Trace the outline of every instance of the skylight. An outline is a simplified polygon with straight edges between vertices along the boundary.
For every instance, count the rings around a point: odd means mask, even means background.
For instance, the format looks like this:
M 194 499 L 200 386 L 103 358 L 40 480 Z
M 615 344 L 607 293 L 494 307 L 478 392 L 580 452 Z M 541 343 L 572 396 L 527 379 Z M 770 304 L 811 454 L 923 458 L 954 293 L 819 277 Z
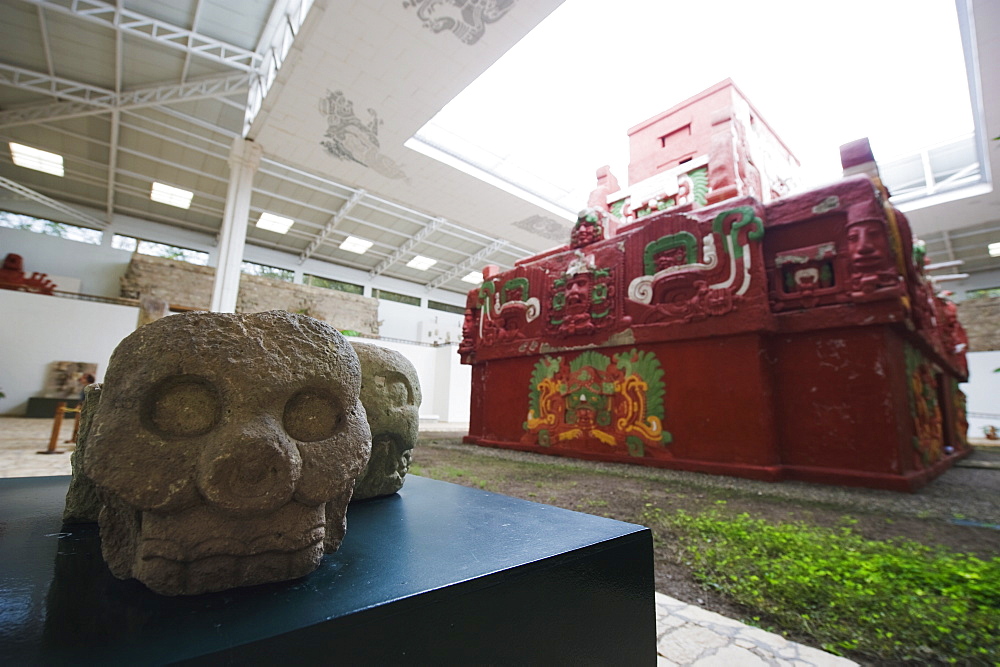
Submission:
M 12 159 L 15 165 L 63 177 L 64 175 L 63 156 L 13 142 L 9 142 Z
M 473 284 L 481 284 L 484 280 L 482 272 L 474 271 L 469 273 L 461 279 L 462 281 Z
M 439 161 L 464 162 L 478 178 L 483 172 L 572 212 L 583 208 L 596 185 L 595 170 L 608 163 L 623 188 L 628 188 L 629 128 L 730 77 L 803 165 L 800 188 L 812 187 L 841 178 L 839 146 L 867 135 L 879 162 L 956 138 L 974 127 L 955 3 L 940 1 L 915 4 L 906 0 L 844 0 L 838 3 L 820 3 L 804 14 L 790 1 L 714 0 L 708 4 L 620 0 L 611 12 L 605 0 L 574 0 L 561 5 L 416 133 L 407 145 L 416 149 L 433 148 Z M 630 40 L 626 48 L 577 49 L 570 60 L 552 44 L 574 44 L 580 35 L 632 35 L 639 26 L 699 25 L 708 11 L 723 18 L 713 24 L 712 48 L 706 49 L 704 34 L 693 30 L 671 32 L 671 51 L 682 64 L 670 70 L 670 85 L 654 85 L 664 62 L 659 40 Z M 892 72 L 890 85 L 880 76 L 858 77 L 858 71 L 870 71 L 875 62 L 879 72 Z M 885 26 L 902 24 L 906 25 L 889 40 L 884 39 Z M 865 105 L 857 100 L 890 98 L 893 104 Z M 899 115 L 899 108 L 920 109 L 920 114 Z M 774 76 L 775 63 L 781 63 L 782 77 Z M 844 49 L 845 40 L 865 48 Z M 753 48 L 746 48 L 747 34 L 753 34 Z M 597 85 L 602 95 L 588 95 Z
M 267 212 L 263 212 L 260 216 L 256 224 L 257 227 L 263 229 L 275 232 L 281 234 L 286 234 L 293 224 L 294 220 L 283 217 Z
M 151 200 L 184 209 L 189 209 L 193 196 L 192 192 L 157 182 L 153 182 L 150 196 Z
M 340 244 L 339 248 L 344 250 L 358 254 L 364 254 L 373 244 L 373 242 L 353 236 L 349 236 Z
M 412 268 L 423 271 L 427 270 L 432 266 L 437 263 L 437 259 L 430 258 L 423 256 L 417 255 L 406 264 L 406 266 Z
M 995 242 L 997 243 L 992 243 L 988 245 L 988 252 L 991 257 L 1000 257 L 1000 242 Z

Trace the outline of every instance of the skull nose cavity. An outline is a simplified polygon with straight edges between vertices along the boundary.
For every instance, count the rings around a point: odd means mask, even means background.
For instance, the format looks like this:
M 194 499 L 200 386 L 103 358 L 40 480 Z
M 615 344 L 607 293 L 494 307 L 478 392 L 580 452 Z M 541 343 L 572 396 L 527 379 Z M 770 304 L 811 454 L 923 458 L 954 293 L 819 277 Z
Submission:
M 275 510 L 288 502 L 301 475 L 301 461 L 294 449 L 289 451 L 278 443 L 260 439 L 250 439 L 240 442 L 238 446 L 219 452 L 204 465 L 200 477 L 202 494 L 211 502 L 228 510 Z

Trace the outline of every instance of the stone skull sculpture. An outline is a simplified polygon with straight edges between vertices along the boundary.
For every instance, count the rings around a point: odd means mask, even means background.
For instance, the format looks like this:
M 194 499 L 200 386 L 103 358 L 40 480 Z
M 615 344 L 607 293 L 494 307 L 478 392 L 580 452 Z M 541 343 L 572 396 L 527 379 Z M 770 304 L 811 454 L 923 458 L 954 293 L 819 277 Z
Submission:
M 301 577 L 316 569 L 324 553 L 337 550 L 346 531 L 346 511 L 357 478 L 370 456 L 370 433 L 359 394 L 361 380 L 357 353 L 340 333 L 324 323 L 305 316 L 277 311 L 245 315 L 198 313 L 170 316 L 141 327 L 119 344 L 109 363 L 100 403 L 90 428 L 83 472 L 96 484 L 103 507 L 99 518 L 103 556 L 117 578 L 136 578 L 158 594 L 188 595 Z
M 392 494 L 402 487 L 412 459 L 412 451 L 417 441 L 419 421 L 418 409 L 422 399 L 420 386 L 416 371 L 410 361 L 400 353 L 374 345 L 350 341 L 358 355 L 362 371 L 361 400 L 365 408 L 372 435 L 372 453 L 369 463 L 356 484 L 354 498 L 358 500 Z

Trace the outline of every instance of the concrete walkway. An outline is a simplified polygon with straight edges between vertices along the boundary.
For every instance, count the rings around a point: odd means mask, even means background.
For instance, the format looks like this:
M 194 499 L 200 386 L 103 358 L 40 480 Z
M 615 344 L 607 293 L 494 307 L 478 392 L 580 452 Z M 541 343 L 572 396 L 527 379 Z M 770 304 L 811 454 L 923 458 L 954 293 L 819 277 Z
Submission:
M 846 667 L 857 663 L 808 646 L 789 641 L 780 636 L 680 601 L 657 592 L 655 598 L 657 625 L 657 667 L 687 666 L 708 667 L 762 667 L 766 666 L 825 667 Z
M 685 665 L 701 667 L 754 667 L 758 666 L 831 667 L 858 664 L 825 652 L 786 640 L 779 636 L 655 592 L 658 667 Z M 50 419 L 36 419 L 0 417 L 0 477 L 21 477 L 71 475 L 70 457 L 75 445 L 64 443 L 72 435 L 73 423 L 71 418 L 65 421 L 59 435 L 58 448 L 63 454 L 43 455 L 35 453 L 47 448 L 54 422 Z M 467 425 L 420 422 L 421 433 L 442 433 L 455 437 L 458 432 L 467 431 Z

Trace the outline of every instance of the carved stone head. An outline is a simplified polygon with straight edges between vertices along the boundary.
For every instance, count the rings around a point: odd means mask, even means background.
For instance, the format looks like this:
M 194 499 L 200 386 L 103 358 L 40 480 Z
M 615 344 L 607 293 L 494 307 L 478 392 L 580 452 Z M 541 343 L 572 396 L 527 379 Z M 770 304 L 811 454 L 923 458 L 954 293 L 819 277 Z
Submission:
M 305 316 L 277 311 L 246 315 L 195 313 L 167 317 L 141 327 L 122 341 L 112 356 L 88 439 L 84 473 L 96 483 L 103 506 L 99 519 L 104 557 L 115 577 L 138 579 L 154 591 L 166 595 L 187 595 L 300 577 L 316 569 L 324 552 L 338 549 L 346 529 L 346 511 L 355 482 L 370 455 L 370 434 L 359 394 L 361 379 L 357 354 L 341 334 L 324 323 Z
M 412 451 L 417 441 L 419 422 L 418 408 L 421 402 L 421 389 L 414 366 L 400 353 L 374 345 L 351 341 L 360 361 L 362 373 L 361 400 L 365 408 L 372 436 L 372 453 L 367 467 L 358 480 L 353 497 L 358 500 L 395 493 L 402 487 L 412 459 Z
M 575 248 L 579 248 L 604 239 L 605 235 L 603 223 L 603 214 L 599 209 L 591 208 L 587 208 L 579 212 L 577 222 L 571 231 L 570 247 Z
M 847 231 L 849 260 L 852 272 L 864 274 L 874 274 L 892 270 L 893 263 L 885 228 L 880 220 L 863 220 L 849 226 Z

